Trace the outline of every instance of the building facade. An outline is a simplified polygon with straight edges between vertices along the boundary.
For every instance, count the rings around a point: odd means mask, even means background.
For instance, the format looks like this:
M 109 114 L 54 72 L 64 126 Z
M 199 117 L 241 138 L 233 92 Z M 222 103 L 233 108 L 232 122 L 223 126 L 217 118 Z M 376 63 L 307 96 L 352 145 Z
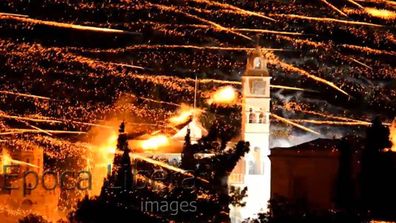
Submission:
M 266 61 L 261 49 L 257 49 L 248 53 L 246 69 L 242 77 L 242 122 L 241 139 L 250 143 L 250 151 L 238 164 L 229 178 L 230 186 L 248 187 L 248 195 L 246 199 L 246 206 L 232 211 L 231 216 L 234 222 L 239 222 L 249 217 L 253 217 L 260 212 L 266 211 L 268 202 L 270 195 L 271 167 L 270 161 L 268 157 L 270 153 L 269 145 L 270 135 L 270 124 L 269 120 L 270 110 L 270 78 Z

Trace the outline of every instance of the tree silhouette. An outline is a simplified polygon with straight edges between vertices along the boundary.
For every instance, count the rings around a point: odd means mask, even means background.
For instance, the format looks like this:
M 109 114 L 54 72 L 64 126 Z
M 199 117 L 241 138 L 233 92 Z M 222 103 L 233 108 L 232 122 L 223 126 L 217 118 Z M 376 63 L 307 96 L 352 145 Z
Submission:
M 230 203 L 244 205 L 241 201 L 246 193 L 246 189 L 229 195 L 227 180 L 230 173 L 238 161 L 249 149 L 249 143 L 239 142 L 235 147 L 216 153 L 209 157 L 194 157 L 198 151 L 213 151 L 213 147 L 219 146 L 215 143 L 204 139 L 192 146 L 190 138 L 190 130 L 186 134 L 181 167 L 191 168 L 187 171 L 163 167 L 169 165 L 166 160 L 158 159 L 154 162 L 134 158 L 132 167 L 129 155 L 131 151 L 128 147 L 124 124 L 121 124 L 118 140 L 117 149 L 111 173 L 106 179 L 99 197 L 93 198 L 86 197 L 79 203 L 76 211 L 70 213 L 69 218 L 72 222 L 90 223 L 113 222 L 185 222 L 229 222 L 229 207 Z M 184 204 L 190 208 L 186 211 L 179 208 Z M 154 208 L 146 208 L 148 204 L 159 204 Z M 145 159 L 155 160 L 154 156 Z

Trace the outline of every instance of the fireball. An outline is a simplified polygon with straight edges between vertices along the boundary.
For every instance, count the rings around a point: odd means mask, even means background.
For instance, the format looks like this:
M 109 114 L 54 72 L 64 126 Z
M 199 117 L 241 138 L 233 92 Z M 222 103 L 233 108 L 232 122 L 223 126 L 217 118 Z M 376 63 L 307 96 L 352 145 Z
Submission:
M 159 147 L 166 146 L 170 144 L 170 140 L 169 139 L 166 135 L 160 134 L 161 135 L 156 135 L 149 138 L 141 142 L 141 148 L 145 150 L 155 150 L 159 148 Z
M 209 104 L 229 105 L 232 105 L 236 103 L 238 95 L 236 89 L 231 86 L 227 86 L 219 89 L 215 92 L 213 93 L 211 97 L 208 101 Z

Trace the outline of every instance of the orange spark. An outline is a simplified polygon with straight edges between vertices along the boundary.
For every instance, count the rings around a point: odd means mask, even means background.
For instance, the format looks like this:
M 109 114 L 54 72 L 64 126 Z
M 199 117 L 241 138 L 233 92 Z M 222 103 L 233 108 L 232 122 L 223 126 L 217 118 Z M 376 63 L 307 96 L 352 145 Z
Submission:
M 238 94 L 236 90 L 231 86 L 227 86 L 219 89 L 215 92 L 212 94 L 210 99 L 208 99 L 208 103 L 211 104 L 228 105 L 232 105 L 236 103 L 238 96 Z
M 320 133 L 315 131 L 311 129 L 296 123 L 289 120 L 285 118 L 284 118 L 272 113 L 270 113 L 271 116 L 287 124 L 289 124 L 296 127 L 306 131 L 309 132 L 313 133 L 317 135 L 320 135 Z

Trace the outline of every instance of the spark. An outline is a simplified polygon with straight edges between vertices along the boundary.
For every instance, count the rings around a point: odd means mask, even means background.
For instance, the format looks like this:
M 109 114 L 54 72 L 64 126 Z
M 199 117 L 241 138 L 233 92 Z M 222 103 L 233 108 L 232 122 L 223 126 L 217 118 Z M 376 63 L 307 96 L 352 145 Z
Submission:
M 134 33 L 127 31 L 117 29 L 105 28 L 89 26 L 64 23 L 53 21 L 42 20 L 30 18 L 27 17 L 29 16 L 22 16 L 20 15 L 16 16 L 8 14 L 2 13 L 0 13 L 0 19 L 7 20 L 13 20 L 26 23 L 30 23 L 34 24 L 50 26 L 60 28 L 64 28 L 89 31 L 100 32 L 114 33 L 129 34 L 136 35 L 136 33 Z
M 325 0 L 319 0 L 322 2 L 332 9 L 340 14 L 345 17 L 348 17 L 348 15 L 343 12 L 333 5 L 327 1 Z
M 29 94 L 14 92 L 1 90 L 0 93 L 1 94 L 15 95 L 17 96 L 28 97 L 37 99 L 50 100 L 51 100 L 51 98 L 42 96 L 40 96 Z
M 284 118 L 272 113 L 270 113 L 271 116 L 278 120 L 287 124 L 289 124 L 296 127 L 306 131 L 309 132 L 310 132 L 317 135 L 321 135 L 320 133 L 311 129 L 296 123 L 292 121 L 285 118 Z

